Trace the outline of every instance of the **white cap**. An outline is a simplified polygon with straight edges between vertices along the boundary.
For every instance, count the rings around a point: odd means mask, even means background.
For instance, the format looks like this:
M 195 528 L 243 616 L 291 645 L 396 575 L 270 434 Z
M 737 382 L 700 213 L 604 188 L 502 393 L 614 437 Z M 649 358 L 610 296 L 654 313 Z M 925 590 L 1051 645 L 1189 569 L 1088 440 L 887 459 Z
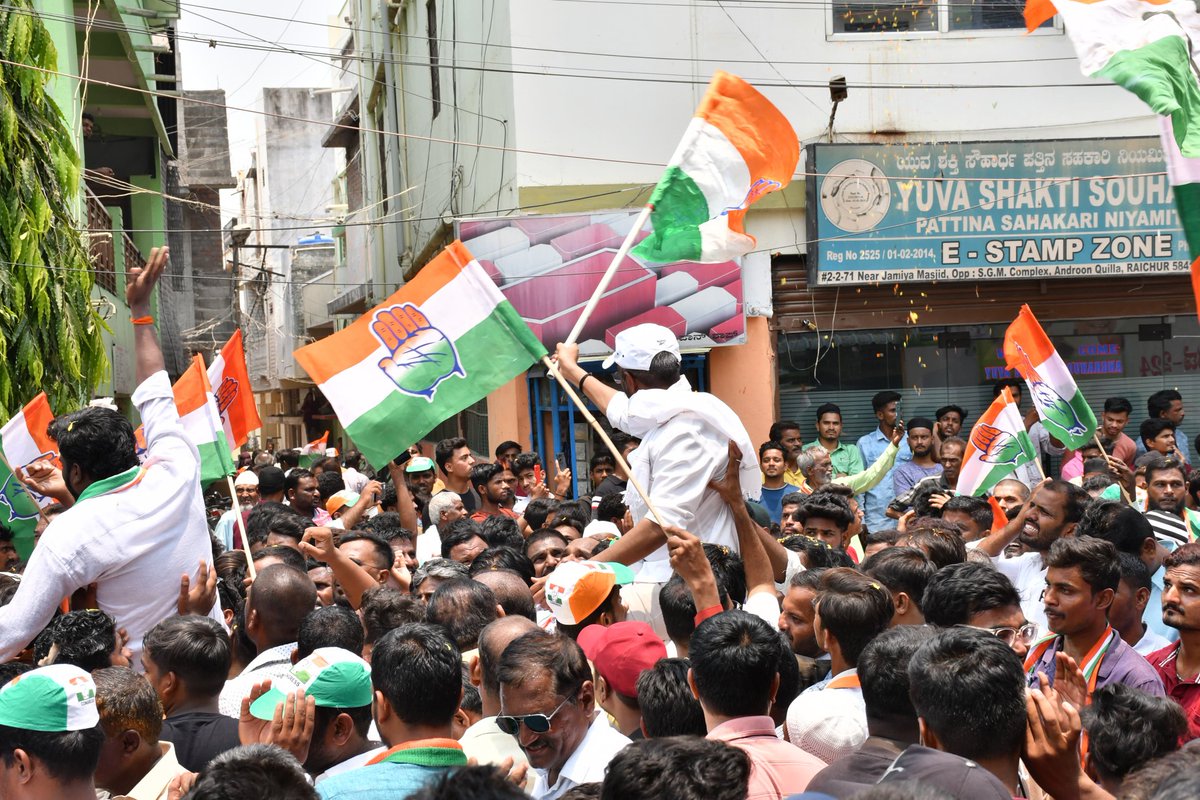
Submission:
M 234 481 L 234 486 L 259 486 L 259 479 L 256 473 L 248 469 L 240 473 Z
M 661 352 L 669 352 L 679 360 L 680 354 L 678 339 L 667 327 L 651 323 L 644 323 L 623 330 L 616 335 L 614 351 L 602 364 L 605 369 L 611 368 L 614 364 L 622 368 L 643 371 L 650 369 L 653 358 Z

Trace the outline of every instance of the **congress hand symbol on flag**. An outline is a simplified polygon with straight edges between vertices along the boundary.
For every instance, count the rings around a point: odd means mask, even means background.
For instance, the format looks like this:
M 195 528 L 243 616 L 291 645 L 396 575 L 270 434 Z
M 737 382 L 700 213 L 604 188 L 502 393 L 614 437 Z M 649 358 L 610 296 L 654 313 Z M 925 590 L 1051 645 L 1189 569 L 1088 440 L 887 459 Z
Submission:
M 442 331 L 432 325 L 424 313 L 410 302 L 376 311 L 371 327 L 375 336 L 391 355 L 381 359 L 378 366 L 402 392 L 425 398 L 427 402 L 432 402 L 438 387 L 443 381 L 455 375 L 466 377 L 455 346 Z

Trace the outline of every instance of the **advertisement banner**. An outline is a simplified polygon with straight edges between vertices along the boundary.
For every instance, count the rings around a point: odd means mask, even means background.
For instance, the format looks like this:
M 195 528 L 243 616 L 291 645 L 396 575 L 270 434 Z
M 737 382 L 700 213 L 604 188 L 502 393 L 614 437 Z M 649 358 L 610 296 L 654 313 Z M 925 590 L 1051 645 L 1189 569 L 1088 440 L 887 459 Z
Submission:
M 1190 265 L 1186 242 L 1179 226 L 1158 137 L 1116 139 L 876 145 L 820 144 L 808 146 L 808 253 L 811 286 L 965 280 L 1044 279 L 1187 273 Z
M 563 215 L 545 215 L 457 220 L 455 232 L 550 352 L 567 337 L 637 217 L 637 210 Z M 682 349 L 693 350 L 745 343 L 745 326 L 741 266 L 738 262 L 651 264 L 630 255 L 625 258 L 579 337 L 581 356 L 591 359 L 609 355 L 617 332 L 637 324 L 651 322 L 665 326 L 678 336 Z M 636 241 L 651 233 L 648 222 Z

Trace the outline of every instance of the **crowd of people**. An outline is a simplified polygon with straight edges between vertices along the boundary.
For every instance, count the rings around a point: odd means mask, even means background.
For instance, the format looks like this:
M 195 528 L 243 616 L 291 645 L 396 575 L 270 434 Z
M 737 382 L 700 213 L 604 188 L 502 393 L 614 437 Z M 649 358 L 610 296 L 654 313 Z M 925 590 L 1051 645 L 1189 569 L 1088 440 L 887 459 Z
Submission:
M 559 346 L 556 367 L 606 416 L 613 448 L 594 455 L 575 495 L 570 472 L 507 440 L 486 461 L 459 437 L 411 447 L 382 469 L 371 469 L 354 450 L 302 462 L 297 451 L 246 451 L 234 484 L 238 503 L 208 526 L 196 448 L 181 429 L 152 324 L 136 326 L 137 409 L 145 427 L 146 455 L 139 460 L 131 423 L 113 410 L 92 406 L 57 418 L 49 429 L 61 462 L 29 464 L 21 476 L 48 504 L 32 554 L 21 562 L 0 530 L 0 798 L 371 799 L 812 798 L 1180 798 L 1200 796 L 1200 670 L 1200 543 L 1193 542 L 1190 514 L 1200 503 L 1177 392 L 1152 394 L 1136 441 L 1124 433 L 1134 407 L 1123 397 L 1106 400 L 1095 447 L 1067 453 L 1030 415 L 1026 422 L 1043 460 L 994 485 L 991 499 L 956 494 L 970 415 L 954 404 L 902 422 L 895 391 L 874 396 L 877 428 L 853 444 L 842 441 L 840 408 L 823 404 L 809 425 L 779 420 L 757 446 L 728 406 L 686 384 L 676 338 L 656 325 L 635 326 L 616 336 L 613 379 L 584 370 L 573 347 Z M 129 280 L 129 306 L 142 318 L 166 258 L 157 253 Z

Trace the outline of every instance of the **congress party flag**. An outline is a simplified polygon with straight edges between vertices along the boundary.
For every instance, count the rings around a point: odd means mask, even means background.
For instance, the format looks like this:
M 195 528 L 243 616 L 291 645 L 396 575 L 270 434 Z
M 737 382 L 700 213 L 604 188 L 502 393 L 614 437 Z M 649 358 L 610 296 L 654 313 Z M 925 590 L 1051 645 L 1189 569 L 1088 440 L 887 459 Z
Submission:
M 208 375 L 216 400 L 226 438 L 231 448 L 235 451 L 248 441 L 249 433 L 262 427 L 248 374 L 241 330 L 237 329 L 208 367 Z
M 172 387 L 181 424 L 186 434 L 199 451 L 200 459 L 200 481 L 202 486 L 231 474 L 235 468 L 230 449 L 222 424 L 215 397 L 201 356 L 196 355 L 189 367 Z
M 963 461 L 956 491 L 962 495 L 976 496 L 985 494 L 1019 467 L 1036 459 L 1036 450 L 1025 428 L 1022 418 L 1009 390 L 1006 386 L 972 428 L 963 457 Z
M 504 385 L 546 355 L 546 350 L 463 244 L 457 241 L 448 246 L 411 281 L 344 330 L 295 351 L 296 358 L 334 408 L 347 433 L 373 466 L 380 467 L 445 420 Z
M 1004 353 L 1008 369 L 1017 371 L 1026 382 L 1035 408 L 1049 434 L 1071 449 L 1078 449 L 1092 438 L 1097 428 L 1097 421 L 1065 363 L 1059 355 L 1028 306 L 1023 304 L 1016 320 L 1007 329 L 1004 341 Z
M 329 431 L 325 431 L 322 436 L 302 446 L 299 451 L 299 466 L 307 469 L 326 457 L 326 448 L 329 435 Z
M 34 496 L 19 480 L 5 461 L 0 458 L 0 523 L 14 533 L 13 544 L 19 556 L 27 560 L 34 546 L 35 531 L 39 514 L 39 508 Z M 43 498 L 49 502 L 55 502 L 47 498 Z
M 1024 13 L 1030 31 L 1058 13 L 1062 18 L 1085 75 L 1111 81 L 1134 93 L 1159 117 L 1161 137 L 1168 176 L 1190 256 L 1193 291 L 1200 302 L 1200 86 L 1195 65 L 1200 52 L 1200 14 L 1193 0 L 1027 0 Z
M 46 431 L 54 416 L 44 391 L 31 400 L 0 429 L 0 454 L 13 470 L 19 473 L 35 461 L 48 460 L 60 465 L 57 447 Z M 34 498 L 40 507 L 44 507 L 55 502 L 52 498 L 34 494 Z M 0 509 L 0 521 L 4 512 Z
M 719 70 L 713 77 L 686 132 L 650 198 L 653 233 L 631 251 L 648 262 L 663 263 L 678 261 L 721 262 L 741 256 L 753 249 L 756 240 L 744 232 L 744 217 L 749 206 L 766 194 L 783 189 L 790 181 L 799 159 L 799 143 L 793 128 L 781 112 L 746 81 Z

